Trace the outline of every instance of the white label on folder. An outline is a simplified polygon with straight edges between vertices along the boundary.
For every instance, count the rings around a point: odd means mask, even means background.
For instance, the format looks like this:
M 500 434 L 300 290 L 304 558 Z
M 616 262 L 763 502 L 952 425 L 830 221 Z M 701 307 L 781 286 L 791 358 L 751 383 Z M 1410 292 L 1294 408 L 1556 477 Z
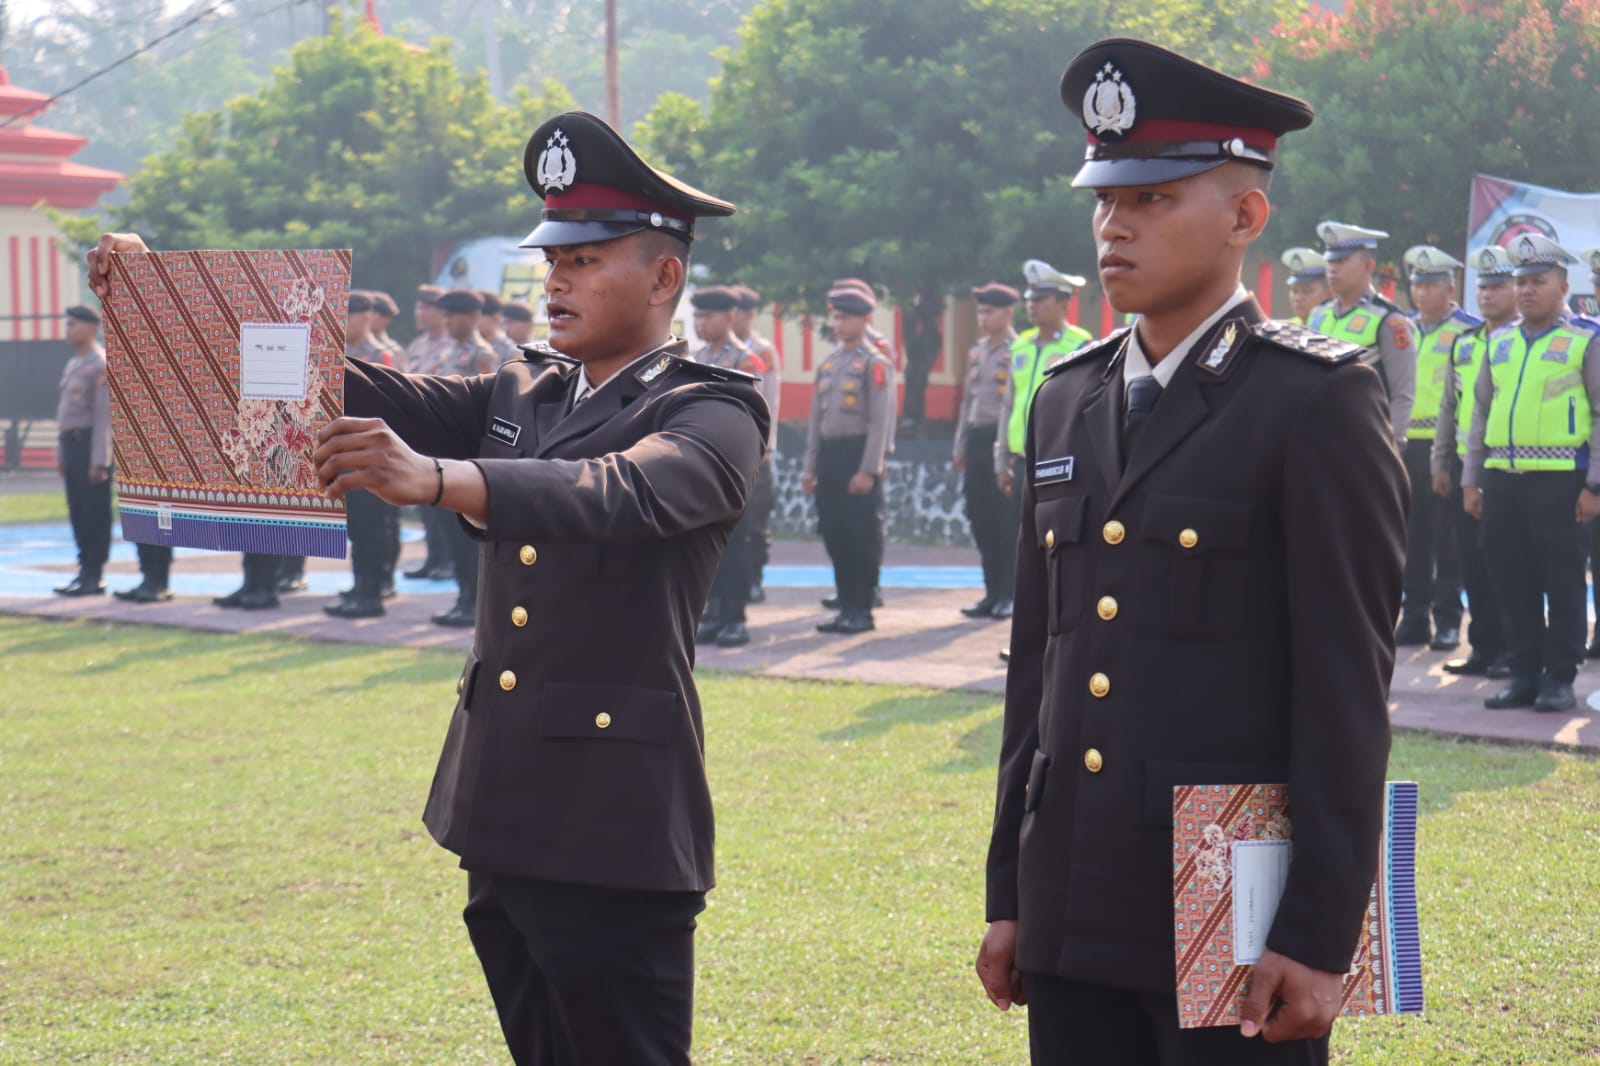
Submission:
M 249 399 L 301 400 L 306 397 L 311 331 L 309 323 L 240 323 L 240 396 Z
M 158 530 L 171 532 L 173 526 L 173 508 L 171 502 L 160 502 L 157 506 L 157 512 Z
M 1253 964 L 1260 960 L 1286 882 L 1292 854 L 1292 843 L 1286 840 L 1235 841 L 1232 852 L 1233 874 L 1234 964 L 1239 965 Z

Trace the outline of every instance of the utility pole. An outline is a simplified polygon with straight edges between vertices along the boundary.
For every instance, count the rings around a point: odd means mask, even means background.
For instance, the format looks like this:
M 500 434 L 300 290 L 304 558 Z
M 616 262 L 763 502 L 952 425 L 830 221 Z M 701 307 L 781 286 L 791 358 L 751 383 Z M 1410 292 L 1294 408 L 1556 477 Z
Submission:
M 492 98 L 499 102 L 503 95 L 498 39 L 494 14 L 495 0 L 479 0 L 480 13 L 484 24 L 486 56 L 486 69 L 488 84 Z
M 606 75 L 605 79 L 606 101 L 606 119 L 615 131 L 621 132 L 620 81 L 618 46 L 616 0 L 605 0 L 606 34 Z

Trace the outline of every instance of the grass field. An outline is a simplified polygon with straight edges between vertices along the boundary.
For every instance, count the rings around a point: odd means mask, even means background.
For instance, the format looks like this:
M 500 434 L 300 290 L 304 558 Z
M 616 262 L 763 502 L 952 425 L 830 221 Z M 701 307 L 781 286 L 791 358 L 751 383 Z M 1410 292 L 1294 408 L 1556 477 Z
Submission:
M 0 525 L 43 522 L 66 521 L 68 516 L 64 491 L 0 494 Z
M 457 655 L 91 624 L 51 624 L 0 619 L 0 1063 L 506 1064 L 491 1006 L 459 920 L 465 878 L 418 824 L 460 663 Z M 702 1064 L 986 1064 L 1024 1061 L 1024 1017 L 989 1009 L 969 968 L 982 925 L 981 881 L 1000 709 L 991 696 L 721 677 L 703 679 L 710 763 L 719 810 L 719 885 L 700 924 L 696 1054 Z M 1425 800 L 1419 877 L 1431 1008 L 1425 1016 L 1339 1025 L 1335 1061 L 1360 1064 L 1600 1063 L 1600 761 L 1550 752 L 1402 736 L 1391 775 L 1420 779 Z

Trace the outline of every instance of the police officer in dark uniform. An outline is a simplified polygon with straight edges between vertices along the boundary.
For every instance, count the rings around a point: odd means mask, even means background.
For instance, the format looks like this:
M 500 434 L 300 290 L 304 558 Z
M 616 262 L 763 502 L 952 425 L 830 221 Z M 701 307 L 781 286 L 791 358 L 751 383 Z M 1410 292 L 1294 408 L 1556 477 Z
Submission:
M 1139 319 L 1055 366 L 1039 389 L 1028 425 L 1022 527 L 996 811 L 988 863 L 988 929 L 977 972 L 998 1007 L 1026 1001 L 1033 1062 L 1169 1066 L 1323 1063 L 1375 875 L 1389 737 L 1387 699 L 1404 556 L 1406 488 L 1381 383 L 1356 348 L 1265 317 L 1239 281 L 1245 255 L 1268 221 L 1267 176 L 1279 136 L 1311 123 L 1306 103 L 1233 79 L 1145 42 L 1109 39 L 1080 52 L 1063 75 L 1062 98 L 1089 130 L 1088 159 L 1072 183 L 1095 191 L 1094 231 L 1101 284 L 1112 307 Z M 1294 804 L 1294 856 L 1238 1028 L 1180 1028 L 1174 993 L 1173 786 L 1286 781 Z
M 739 300 L 733 319 L 733 333 L 766 368 L 762 376 L 762 390 L 770 410 L 772 427 L 768 443 L 768 453 L 747 513 L 751 518 L 753 580 L 749 596 L 750 603 L 765 602 L 764 570 L 770 558 L 771 538 L 770 526 L 777 499 L 773 466 L 780 413 L 782 366 L 775 344 L 757 331 L 754 324 L 755 312 L 763 306 L 760 292 L 748 286 L 737 285 L 732 287 Z
M 484 305 L 482 295 L 473 290 L 451 290 L 438 297 L 437 306 L 445 317 L 446 334 L 450 342 L 441 352 L 439 374 L 476 375 L 489 373 L 499 366 L 499 360 L 491 346 L 480 335 L 479 324 Z M 470 627 L 475 623 L 479 585 L 479 554 L 476 544 L 449 515 L 445 514 L 440 529 L 450 551 L 452 562 L 451 572 L 458 586 L 457 599 L 450 609 L 430 616 L 435 625 L 462 628 Z
M 869 317 L 877 304 L 871 290 L 838 282 L 827 294 L 836 348 L 818 365 L 802 475 L 802 491 L 815 495 L 819 529 L 835 570 L 839 615 L 816 628 L 823 633 L 855 634 L 876 628 L 872 613 L 883 553 L 883 481 L 896 413 L 894 364 L 868 336 Z
M 693 929 L 713 880 L 713 826 L 690 636 L 726 541 L 745 506 L 769 428 L 759 391 L 745 375 L 693 363 L 670 333 L 697 217 L 732 214 L 733 206 L 650 169 L 600 118 L 571 112 L 545 122 L 529 140 L 524 170 L 545 204 L 541 222 L 524 244 L 545 249 L 552 343 L 571 359 L 545 348 L 485 376 L 407 376 L 370 363 L 347 364 L 347 416 L 325 428 L 316 458 L 330 496 L 365 487 L 395 504 L 439 504 L 471 523 L 485 570 L 479 623 L 423 819 L 468 872 L 465 920 L 518 1066 L 579 1063 L 688 1066 L 692 1022 Z M 110 252 L 143 248 L 138 238 L 106 235 L 91 256 L 91 274 L 106 285 Z
M 954 435 L 953 461 L 962 474 L 965 511 L 981 561 L 985 588 L 983 599 L 961 611 L 970 618 L 1010 618 L 1015 559 L 1016 527 L 1008 500 L 1001 492 L 993 463 L 1002 405 L 1011 379 L 1012 344 L 1017 340 L 1011 317 L 1021 294 L 1009 286 L 996 282 L 972 289 L 981 337 L 968 354 L 968 363 Z
M 112 465 L 110 400 L 106 355 L 98 340 L 101 315 L 85 305 L 67 308 L 67 340 L 73 351 L 62 372 L 57 414 L 58 438 L 56 461 L 64 480 L 70 521 L 78 551 L 78 572 L 72 580 L 54 590 L 59 595 L 71 597 L 104 594 L 102 575 L 109 553 L 111 530 L 111 477 Z

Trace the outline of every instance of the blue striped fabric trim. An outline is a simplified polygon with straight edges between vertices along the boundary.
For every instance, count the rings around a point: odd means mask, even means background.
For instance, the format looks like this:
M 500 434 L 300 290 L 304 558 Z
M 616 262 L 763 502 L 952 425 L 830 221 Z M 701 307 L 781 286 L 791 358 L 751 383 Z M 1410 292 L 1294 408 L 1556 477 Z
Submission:
M 152 509 L 124 507 L 119 508 L 123 539 L 131 542 L 212 550 L 312 556 L 339 559 L 347 558 L 346 526 L 341 515 L 338 521 L 299 521 L 291 519 L 242 518 L 197 515 L 174 510 L 170 529 L 161 530 L 157 512 Z
M 1389 782 L 1384 846 L 1385 850 L 1386 905 L 1384 919 L 1388 929 L 1389 955 L 1386 967 L 1394 1013 L 1415 1013 L 1424 1010 L 1424 996 L 1415 875 L 1415 855 L 1418 806 L 1418 785 L 1414 782 Z

